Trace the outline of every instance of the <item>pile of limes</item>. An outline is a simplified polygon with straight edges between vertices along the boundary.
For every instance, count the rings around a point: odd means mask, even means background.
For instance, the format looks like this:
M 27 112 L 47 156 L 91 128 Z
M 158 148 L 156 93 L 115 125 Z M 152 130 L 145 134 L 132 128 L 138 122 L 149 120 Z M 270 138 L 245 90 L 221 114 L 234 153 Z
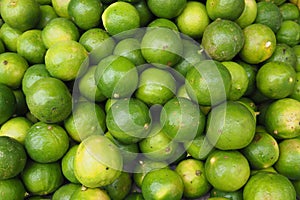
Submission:
M 0 0 L 0 200 L 144 200 L 214 199 L 219 200 L 296 200 L 300 195 L 300 0 L 209 0 L 203 1 L 167 0 Z

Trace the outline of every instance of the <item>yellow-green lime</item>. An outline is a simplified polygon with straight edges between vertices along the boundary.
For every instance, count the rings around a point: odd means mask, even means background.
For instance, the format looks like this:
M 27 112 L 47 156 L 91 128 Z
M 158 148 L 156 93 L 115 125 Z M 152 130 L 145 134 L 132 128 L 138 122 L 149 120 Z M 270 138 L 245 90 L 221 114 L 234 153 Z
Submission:
M 206 3 L 206 7 L 208 15 L 211 18 L 209 19 L 215 20 L 218 18 L 231 20 L 233 21 L 240 17 L 244 9 L 245 5 L 245 1 L 243 0 L 207 0 Z
M 177 27 L 176 23 L 169 19 L 163 18 L 156 18 L 152 20 L 148 25 L 148 27 L 158 27 L 169 28 L 175 31 L 178 31 L 178 27 Z
M 300 74 L 298 71 L 296 74 L 296 78 L 294 87 L 293 91 L 289 97 L 290 97 L 296 100 L 300 101 Z
M 11 51 L 12 52 L 16 52 L 17 50 L 17 39 L 22 33 L 23 32 L 19 30 L 11 27 L 6 23 L 5 23 L 1 26 L 0 31 L 0 37 L 4 44 L 7 50 Z
M 112 183 L 106 186 L 105 185 L 105 190 L 106 190 L 108 195 L 111 199 L 120 200 L 124 199 L 127 195 L 131 192 L 132 184 L 131 174 L 123 171 L 119 177 Z
M 245 0 L 245 5 L 244 9 L 242 13 L 235 21 L 241 28 L 245 28 L 247 26 L 251 24 L 255 21 L 257 14 L 257 4 L 255 0 Z
M 54 192 L 52 196 L 52 200 L 62 200 L 71 199 L 71 198 L 73 194 L 77 189 L 81 189 L 82 186 L 78 184 L 71 183 L 67 183 L 65 184 L 60 187 Z
M 76 190 L 75 190 L 70 199 L 71 200 L 97 200 L 95 199 L 104 200 L 108 200 L 112 199 L 110 198 L 105 190 L 98 188 L 87 188 L 83 186 L 84 187 L 79 188 Z
M 201 135 L 195 138 L 191 141 L 184 142 L 184 146 L 188 154 L 192 157 L 198 160 L 204 160 L 208 157 L 209 153 L 213 151 L 214 149 L 214 147 L 209 141 L 205 135 Z
M 59 16 L 63 18 L 70 18 L 68 11 L 68 6 L 71 0 L 51 0 L 52 5 L 54 9 L 58 16 Z
M 185 8 L 187 1 L 188 0 L 179 0 L 175 1 L 163 0 L 148 0 L 147 3 L 148 6 L 152 13 L 157 17 L 171 19 L 178 16 L 183 10 Z
M 236 191 L 230 192 L 228 192 L 216 189 L 217 188 L 213 188 L 210 192 L 211 199 L 212 198 L 221 198 L 230 199 L 239 200 L 243 200 L 243 190 L 241 189 Z

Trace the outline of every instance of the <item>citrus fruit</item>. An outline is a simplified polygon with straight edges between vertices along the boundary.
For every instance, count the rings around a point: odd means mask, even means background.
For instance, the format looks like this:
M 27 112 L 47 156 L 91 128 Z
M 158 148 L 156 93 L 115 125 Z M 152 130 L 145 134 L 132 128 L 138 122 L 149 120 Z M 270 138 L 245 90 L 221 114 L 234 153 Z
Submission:
M 167 28 L 171 29 L 175 31 L 178 31 L 178 28 L 176 24 L 172 20 L 164 18 L 156 18 L 150 22 L 147 27 L 153 27 L 151 28 L 158 27 Z
M 236 62 L 232 61 L 225 61 L 221 63 L 227 68 L 230 73 L 231 77 L 231 89 L 229 93 L 228 99 L 231 100 L 237 100 L 241 98 L 245 93 L 247 89 L 249 81 L 248 76 L 246 71 L 241 65 Z
M 60 42 L 50 47 L 46 53 L 45 58 L 45 62 L 46 68 L 49 72 L 51 76 L 60 79 L 64 81 L 69 81 L 81 76 L 87 69 L 88 65 L 88 53 L 85 49 L 80 43 L 75 41 L 70 40 L 66 41 Z
M 251 24 L 255 21 L 257 14 L 257 4 L 255 0 L 245 0 L 245 4 L 243 12 L 241 14 L 235 21 L 241 28 L 245 28 L 247 26 Z
M 270 104 L 266 111 L 265 116 L 265 125 L 267 132 L 271 134 L 276 138 L 283 138 L 281 139 L 291 138 L 299 136 L 300 131 L 299 133 L 300 126 L 299 122 L 300 118 L 300 102 L 296 100 L 289 98 L 283 98 L 285 99 L 280 99 L 275 101 Z
M 51 0 L 52 5 L 54 9 L 58 16 L 59 16 L 63 18 L 70 18 L 68 11 L 68 6 L 71 0 Z
M 32 85 L 38 80 L 45 77 L 50 77 L 50 75 L 46 68 L 45 64 L 38 64 L 30 66 L 25 72 L 22 81 L 22 91 L 24 92 L 25 96 L 31 88 Z
M 109 185 L 105 186 L 105 190 L 107 191 L 108 195 L 111 199 L 121 200 L 125 198 L 130 192 L 132 184 L 132 180 L 130 174 L 126 172 L 122 172 L 118 178 L 112 183 Z
M 27 160 L 27 156 L 24 148 L 23 145 L 16 140 L 7 136 L 0 136 L 0 151 L 2 156 L 1 157 L 0 161 L 2 168 L 1 166 L 0 175 L 0 180 L 10 179 L 11 178 L 15 177 L 20 174 L 20 173 L 24 168 Z
M 17 50 L 17 39 L 22 33 L 23 32 L 19 30 L 11 27 L 6 23 L 5 23 L 1 26 L 0 31 L 0 37 L 4 44 L 7 50 L 11 51 L 12 52 L 16 52 Z
M 68 200 L 66 199 L 70 200 L 73 194 L 76 190 L 81 188 L 81 185 L 72 183 L 68 183 L 64 185 L 63 185 L 56 190 L 53 194 L 52 196 L 52 200 Z
M 199 160 L 205 160 L 209 154 L 211 152 L 215 149 L 214 148 L 210 143 L 205 135 L 200 135 L 193 139 L 192 141 L 184 142 L 184 146 L 188 154 L 192 157 Z
M 144 200 L 142 193 L 137 192 L 133 192 L 131 193 L 127 196 L 126 197 L 124 200 Z
M 173 2 L 166 0 L 148 0 L 147 3 L 148 6 L 151 11 L 154 15 L 158 17 L 163 18 L 171 19 L 178 16 L 182 11 L 186 5 L 187 1 L 185 0 L 179 0 L 175 2 Z
M 183 181 L 184 187 L 183 196 L 187 198 L 198 198 L 206 194 L 211 188 L 211 184 L 207 181 L 204 169 L 204 162 L 194 159 L 189 158 L 180 162 L 176 167 L 175 170 L 181 177 Z
M 213 59 L 219 61 L 226 61 L 230 60 L 237 55 L 242 48 L 244 44 L 244 37 L 242 29 L 233 21 L 221 19 L 217 19 L 208 25 L 205 29 L 203 35 L 201 44 L 207 54 Z
M 206 177 L 210 184 L 215 188 L 224 191 L 232 192 L 238 190 L 243 187 L 246 183 L 250 175 L 250 167 L 248 162 L 246 158 L 238 151 L 227 151 L 215 150 L 210 154 L 205 162 L 205 171 Z
M 248 85 L 246 91 L 245 90 L 244 96 L 248 96 L 252 94 L 256 88 L 256 79 L 257 67 L 255 65 L 251 65 L 242 61 L 241 62 L 240 60 L 236 62 L 243 67 L 247 74 L 248 78 Z
M 126 144 L 136 143 L 144 138 L 148 135 L 149 127 L 150 129 L 151 118 L 149 114 L 149 108 L 145 104 L 145 103 L 137 99 L 133 98 L 125 99 L 120 99 L 115 102 L 110 108 L 107 113 L 106 119 L 106 123 L 108 131 L 119 141 Z
M 22 80 L 23 77 L 25 72 L 29 66 L 27 61 L 20 55 L 16 53 L 12 52 L 7 52 L 0 54 L 0 83 L 2 83 L 14 89 L 20 87 Z
M 40 12 L 41 10 L 39 22 L 36 26 L 36 28 L 41 30 L 53 19 L 58 17 L 53 7 L 49 5 L 40 5 Z
M 101 2 L 102 1 L 94 0 L 83 1 L 77 0 L 71 0 L 68 5 L 68 12 L 69 16 L 74 22 L 78 27 L 84 30 L 87 30 L 94 27 L 98 26 L 101 20 L 101 15 L 103 11 L 103 6 Z
M 282 17 L 283 20 L 296 20 L 298 19 L 300 15 L 299 10 L 297 6 L 298 5 L 296 5 L 292 3 L 287 2 L 282 4 L 279 7 Z
M 72 40 L 77 41 L 79 38 L 79 31 L 75 24 L 70 20 L 65 18 L 58 17 L 58 18 L 53 19 L 43 28 L 42 33 L 42 39 L 47 49 L 49 48 L 56 43 L 59 42 L 67 40 Z
M 300 195 L 300 181 L 298 180 L 296 181 L 292 181 L 294 187 L 296 191 L 296 195 L 298 199 Z
M 152 160 L 159 161 L 166 161 L 174 156 L 175 152 L 175 149 L 179 148 L 178 147 L 178 143 L 174 141 L 169 137 L 168 136 L 165 131 L 162 130 L 160 125 L 154 124 L 156 125 L 153 125 L 147 137 L 139 142 L 139 147 L 142 154 L 146 157 Z
M 10 179 L 4 180 L 0 180 L 0 188 L 1 198 L 6 199 L 23 200 L 26 192 L 23 184 L 20 179 L 16 178 L 12 178 Z
M 147 4 L 147 1 L 145 0 L 139 0 L 139 1 L 133 4 L 137 11 L 138 11 L 140 19 L 140 26 L 143 27 L 147 25 L 154 17 L 153 13 L 150 10 Z
M 226 192 L 219 190 L 215 188 L 213 188 L 210 192 L 210 196 L 213 197 L 221 197 L 230 199 L 235 200 L 243 200 L 243 193 L 242 189 L 236 191 L 230 192 Z
M 285 200 L 289 200 L 296 199 L 296 195 L 295 190 L 292 184 L 288 179 L 288 178 L 280 174 L 267 172 L 260 172 L 250 177 L 250 178 L 244 188 L 243 195 L 243 199 L 245 200 L 264 199 L 270 198 L 268 199 Z
M 72 110 L 72 100 L 71 95 L 68 89 L 64 83 L 58 79 L 50 77 L 45 77 L 37 81 L 32 85 L 30 89 L 26 95 L 26 99 L 28 107 L 31 113 L 42 122 L 50 123 L 54 123 L 59 122 L 64 120 L 68 117 Z M 51 85 L 51 87 L 48 86 Z
M 279 29 L 281 25 L 282 21 L 282 16 L 280 10 L 278 6 L 271 2 L 266 1 L 262 1 L 257 3 L 257 15 L 254 23 L 264 24 L 265 25 L 271 28 L 274 33 L 276 33 Z
M 150 67 L 141 73 L 139 78 L 140 78 L 138 87 L 135 93 L 136 97 L 144 102 L 149 105 L 161 104 L 162 105 L 166 103 L 167 101 L 173 97 L 176 90 L 176 82 L 174 78 L 170 72 L 165 70 L 152 67 Z
M 300 26 L 297 22 L 290 20 L 287 20 L 283 21 L 277 33 L 276 34 L 276 38 L 279 44 L 280 43 L 284 43 L 292 47 L 298 44 L 300 40 Z
M 5 85 L 0 83 L 0 114 L 1 112 L 0 120 L 0 124 L 2 124 L 8 120 L 14 113 L 16 108 L 15 109 L 16 104 L 16 100 L 13 92 L 12 89 L 11 89 Z
M 300 180 L 299 160 L 300 154 L 300 145 L 299 147 L 300 142 L 300 138 L 298 137 L 299 138 L 286 139 L 280 142 L 279 145 L 279 157 L 277 161 L 274 166 L 277 172 L 283 175 L 291 180 Z
M 262 169 L 270 167 L 276 162 L 279 156 L 279 149 L 277 141 L 269 134 L 266 132 L 256 132 L 254 137 L 251 143 L 246 147 L 241 150 L 243 154 L 247 159 L 250 165 L 253 169 Z
M 114 181 L 120 176 L 123 164 L 122 156 L 117 148 L 109 139 L 104 136 L 98 135 L 92 135 L 81 142 L 79 145 L 74 158 L 74 171 L 75 175 L 79 182 L 85 186 L 92 188 L 100 187 L 105 186 L 110 184 Z
M 105 118 L 105 113 L 103 109 L 98 105 L 92 102 L 86 101 L 82 101 L 84 102 L 79 102 L 75 104 L 73 104 L 73 108 L 72 113 L 64 122 L 64 126 L 71 138 L 76 141 L 79 142 L 92 135 L 103 135 L 106 129 Z
M 257 64 L 262 62 L 268 59 L 272 55 L 275 50 L 276 46 L 276 37 L 272 29 L 265 25 L 261 24 L 256 24 L 254 23 L 244 28 L 243 31 L 245 40 L 244 45 L 239 53 L 240 58 L 244 61 L 250 64 Z
M 104 190 L 99 188 L 87 188 L 83 187 L 81 188 L 80 188 L 75 191 L 74 192 L 71 197 L 70 200 L 84 200 L 82 199 L 89 200 L 94 200 L 98 199 L 105 200 L 110 200 L 110 198 Z
M 151 171 L 147 173 L 143 180 L 142 185 L 142 193 L 144 198 L 147 199 L 165 199 L 180 200 L 183 195 L 184 185 L 182 180 L 179 174 L 173 170 L 166 168 L 162 169 L 160 169 Z
M 76 144 L 68 149 L 68 150 L 62 158 L 61 160 L 61 164 L 62 172 L 65 178 L 72 183 L 76 183 L 75 184 L 79 183 L 79 182 L 76 177 L 74 173 L 74 158 L 78 148 L 78 145 Z
M 26 164 L 26 166 L 24 170 L 23 170 L 21 174 L 21 178 L 25 186 L 26 190 L 27 191 L 31 194 L 36 195 L 45 195 L 49 194 L 53 192 L 61 186 L 63 182 L 63 176 L 61 170 L 60 165 L 58 162 L 46 163 L 40 163 L 31 161 Z
M 294 51 L 294 52 L 296 55 L 297 59 L 295 67 L 295 69 L 298 73 L 300 70 L 300 45 L 296 45 L 292 47 Z M 0 30 L 1 32 L 1 28 Z
M 231 87 L 231 77 L 230 73 L 226 67 L 218 61 L 209 60 L 205 60 L 200 62 L 194 67 L 188 71 L 186 75 L 185 84 L 187 92 L 191 99 L 201 105 L 208 106 L 212 105 L 216 105 L 226 100 L 229 94 Z
M 119 1 L 120 2 L 115 2 L 109 5 L 104 11 L 101 18 L 105 29 L 110 35 L 115 35 L 125 31 L 127 31 L 141 27 L 140 26 L 140 17 L 138 12 L 136 8 L 132 5 L 130 3 Z
M 44 57 L 46 52 L 46 48 L 42 40 L 42 31 L 40 30 L 28 30 L 18 37 L 17 44 L 17 53 L 25 58 L 28 62 L 33 64 L 42 63 L 44 62 Z
M 243 11 L 245 6 L 245 2 L 242 0 L 207 0 L 206 3 L 206 7 L 208 15 L 211 18 L 209 19 L 215 20 L 218 18 L 231 20 L 235 20 L 238 18 L 239 18 Z
M 201 38 L 205 29 L 210 22 L 210 20 L 207 13 L 205 5 L 203 3 L 194 1 L 190 1 L 186 3 L 186 5 L 181 13 L 176 19 L 176 23 L 180 32 L 189 36 L 193 38 Z
M 97 86 L 95 82 L 94 75 L 96 68 L 96 66 L 90 66 L 87 70 L 87 71 L 81 78 L 78 82 L 78 88 L 80 92 L 81 96 L 82 95 L 89 100 L 93 102 L 101 102 L 105 100 L 106 98 L 100 91 Z
M 226 150 L 239 149 L 243 148 L 250 144 L 255 134 L 256 120 L 253 115 L 250 111 L 245 105 L 235 101 L 229 101 L 221 104 L 213 108 L 211 112 L 209 113 L 207 121 L 207 136 L 210 142 L 217 148 L 222 150 Z
M 300 101 L 300 74 L 298 71 L 296 74 L 296 77 L 294 89 L 290 96 L 288 96 L 296 100 Z
M 183 141 L 188 141 L 192 140 L 197 136 L 203 133 L 205 125 L 206 119 L 205 115 L 195 103 L 185 98 L 173 98 L 164 105 L 160 115 L 160 123 L 164 132 L 173 140 L 182 142 Z
M 1 11 L 0 9 L 1 15 L 3 20 L 12 27 L 17 29 L 23 32 L 24 31 L 34 28 L 37 24 L 39 20 L 40 14 L 40 8 L 38 3 L 34 0 L 25 0 L 21 1 L 9 0 L 5 0 L 1 1 Z
M 27 134 L 28 129 L 29 130 L 33 123 L 31 121 L 24 117 L 20 116 L 20 117 L 11 118 L 3 124 L 2 125 L 0 131 L 0 136 L 8 136 L 15 139 L 16 140 L 22 144 L 24 144 L 24 141 Z
M 142 39 L 141 44 L 141 51 L 143 56 L 147 62 L 156 65 L 160 67 L 173 66 L 178 63 L 182 55 L 183 51 L 183 46 L 182 41 L 178 33 L 168 28 L 158 27 L 160 28 L 149 28 L 146 32 Z
M 28 154 L 34 161 L 42 163 L 48 163 L 58 161 L 65 154 L 68 149 L 69 145 L 69 139 L 67 134 L 65 130 L 60 126 L 56 124 L 47 124 L 43 122 L 38 122 L 33 125 L 30 128 L 27 132 L 24 143 L 26 150 Z
M 28 109 L 25 98 L 26 98 L 24 92 L 20 88 L 16 90 L 13 90 L 13 91 L 16 101 L 15 111 L 13 115 L 14 117 L 19 116 L 24 116 L 28 111 Z

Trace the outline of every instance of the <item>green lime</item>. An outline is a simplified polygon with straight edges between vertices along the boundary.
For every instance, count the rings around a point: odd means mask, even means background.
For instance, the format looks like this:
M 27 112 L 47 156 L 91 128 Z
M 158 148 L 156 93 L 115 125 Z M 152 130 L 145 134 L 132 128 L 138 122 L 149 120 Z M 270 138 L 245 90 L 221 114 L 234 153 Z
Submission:
M 18 37 L 17 44 L 17 53 L 22 56 L 30 63 L 35 64 L 40 63 L 44 63 L 44 57 L 46 53 L 46 48 L 42 40 L 42 31 L 40 30 L 28 30 Z
M 110 198 L 107 193 L 107 192 L 102 189 L 98 188 L 89 188 L 83 187 L 74 191 L 73 195 L 71 196 L 70 200 L 99 200 L 110 200 Z
M 208 15 L 210 18 L 210 19 L 214 20 L 218 18 L 231 20 L 233 21 L 239 18 L 243 11 L 245 6 L 245 1 L 243 0 L 207 0 L 206 3 L 206 7 Z
M 247 89 L 244 94 L 244 96 L 248 96 L 252 94 L 256 88 L 256 79 L 257 67 L 255 65 L 251 65 L 245 62 L 241 61 L 237 61 L 237 63 L 243 67 L 247 74 L 248 78 L 248 85 Z
M 73 194 L 76 190 L 81 188 L 81 185 L 72 183 L 69 183 L 65 184 L 60 187 L 54 192 L 52 196 L 52 200 L 70 200 Z
M 106 120 L 106 124 L 109 132 L 119 141 L 123 143 L 128 144 L 135 143 L 141 140 L 147 136 L 150 127 L 151 119 L 149 115 L 149 108 L 143 102 L 139 100 L 134 98 L 128 99 L 121 99 L 116 101 L 110 108 L 107 113 Z
M 147 25 L 148 25 L 148 24 L 152 19 L 153 21 L 154 16 L 152 12 L 150 10 L 147 4 L 147 1 L 145 0 L 139 0 L 138 2 L 133 4 L 137 11 L 138 11 L 140 19 L 140 26 L 143 27 Z
M 188 71 L 186 76 L 185 83 L 186 89 L 188 94 L 192 100 L 204 106 L 216 105 L 226 100 L 229 94 L 231 87 L 231 77 L 230 73 L 226 67 L 218 61 L 209 60 L 205 60 L 200 62 L 193 68 Z
M 298 19 L 300 15 L 299 10 L 297 6 L 297 5 L 294 4 L 289 2 L 286 2 L 279 6 L 279 7 L 283 20 L 296 20 Z
M 34 0 L 25 0 L 21 1 L 9 0 L 5 0 L 1 1 L 1 11 L 0 9 L 1 15 L 3 20 L 12 27 L 17 29 L 23 32 L 24 31 L 31 29 L 35 27 L 39 21 L 40 13 L 40 8 L 38 2 Z
M 164 18 L 156 18 L 152 20 L 148 25 L 148 27 L 149 27 L 156 28 L 154 27 L 168 28 L 175 31 L 178 31 L 178 28 L 176 24 L 172 20 Z
M 122 172 L 120 176 L 112 183 L 109 185 L 105 186 L 105 190 L 106 190 L 110 198 L 116 200 L 123 200 L 131 191 L 132 184 L 132 180 L 130 174 L 126 172 Z
M 58 79 L 50 77 L 45 77 L 37 81 L 32 85 L 30 89 L 26 95 L 26 99 L 30 112 L 38 119 L 43 122 L 50 123 L 54 123 L 59 122 L 64 120 L 68 117 L 72 110 L 72 98 L 70 93 L 67 87 L 63 82 Z M 51 85 L 51 87 L 48 86 Z
M 124 200 L 144 200 L 144 198 L 142 194 L 142 193 L 137 192 L 133 192 L 129 194 Z
M 19 30 L 11 27 L 6 23 L 5 23 L 1 26 L 0 31 L 0 37 L 4 44 L 7 50 L 11 51 L 12 52 L 16 52 L 17 50 L 17 39 L 22 33 L 23 32 Z
M 16 100 L 16 107 L 15 111 L 13 115 L 14 117 L 17 116 L 24 116 L 28 111 L 28 109 L 27 104 L 25 99 L 26 99 L 25 95 L 22 89 L 20 88 L 16 90 L 13 90 L 14 95 Z
M 52 193 L 58 189 L 63 183 L 63 176 L 61 170 L 60 165 L 58 162 L 46 163 L 40 163 L 31 161 L 26 164 L 26 168 L 22 171 L 21 176 L 23 182 L 27 191 L 31 194 L 36 195 L 46 195 Z
M 5 85 L 0 83 L 0 114 L 1 112 L 0 120 L 0 124 L 2 124 L 12 117 L 13 113 L 14 114 L 16 107 L 16 100 L 12 89 L 11 89 Z
M 238 151 L 228 151 L 214 150 L 209 156 L 205 162 L 205 171 L 206 177 L 210 184 L 215 188 L 224 191 L 232 192 L 240 189 L 246 184 L 248 179 L 250 175 L 250 167 L 248 162 L 246 158 Z
M 276 138 L 283 138 L 281 139 L 293 138 L 299 136 L 300 132 L 300 126 L 299 122 L 300 118 L 300 102 L 296 100 L 289 98 L 283 98 L 285 99 L 280 99 L 275 101 L 270 104 L 266 111 L 265 116 L 265 126 L 268 133 L 269 133 Z
M 5 180 L 0 180 L 0 188 L 1 198 L 5 199 L 22 200 L 24 199 L 26 191 L 24 186 L 20 179 L 16 178 L 13 178 Z
M 16 140 L 22 144 L 24 144 L 24 141 L 27 134 L 27 132 L 33 124 L 29 119 L 20 116 L 20 117 L 11 118 L 3 124 L 2 125 L 0 131 L 0 136 L 8 136 L 15 139 Z
M 290 96 L 288 96 L 296 100 L 300 101 L 300 74 L 298 71 L 296 74 L 296 77 L 294 89 Z
M 184 185 L 184 189 L 183 196 L 187 198 L 198 198 L 208 193 L 211 188 L 211 186 L 206 177 L 204 169 L 204 162 L 194 159 L 190 158 L 180 162 L 176 167 L 175 170 L 181 177 L 183 181 Z
M 41 30 L 53 19 L 58 17 L 53 7 L 49 5 L 40 5 L 40 10 L 41 12 L 39 22 L 36 26 L 36 28 L 37 28 Z
M 208 25 L 205 29 L 203 35 L 201 44 L 207 54 L 213 59 L 219 61 L 228 61 L 235 57 L 239 52 L 242 48 L 244 44 L 244 37 L 242 29 L 233 21 L 221 19 L 217 19 Z
M 179 174 L 173 170 L 167 168 L 163 168 L 163 169 L 154 170 L 147 173 L 143 180 L 142 185 L 142 193 L 144 198 L 147 199 L 158 199 L 165 200 L 170 199 L 175 200 L 179 200 L 182 198 L 184 189 L 184 185 L 182 180 Z
M 152 13 L 157 17 L 171 19 L 178 16 L 183 10 L 185 8 L 187 1 L 188 0 L 178 0 L 174 2 L 175 1 L 161 0 L 148 0 L 147 3 L 148 6 Z
M 75 184 L 79 183 L 79 182 L 76 177 L 74 173 L 74 158 L 78 148 L 78 145 L 73 145 L 75 146 L 70 147 L 61 160 L 61 164 L 62 172 L 65 178 L 72 183 L 76 183 Z
M 235 21 L 241 28 L 244 28 L 251 24 L 255 21 L 257 14 L 257 4 L 255 0 L 245 0 L 245 4 L 243 12 L 241 14 Z
M 92 102 L 86 101 L 82 101 L 84 102 L 79 102 L 75 104 L 73 104 L 73 108 L 72 113 L 64 122 L 64 126 L 66 130 L 73 140 L 79 142 L 87 138 L 92 135 L 103 135 L 106 129 L 105 118 L 105 113 L 103 109 L 98 105 Z
M 98 26 L 101 20 L 101 15 L 104 9 L 103 8 L 101 1 L 97 0 L 90 0 L 86 1 L 76 0 L 71 0 L 68 5 L 68 12 L 69 16 L 74 22 L 78 27 L 84 30 L 87 30 L 95 27 Z
M 74 171 L 75 175 L 79 182 L 85 186 L 92 188 L 100 187 L 108 185 L 112 183 L 120 176 L 123 165 L 123 160 L 121 154 L 117 148 L 109 139 L 104 136 L 98 135 L 92 135 L 84 140 L 80 143 L 75 155 L 74 160 Z
M 68 13 L 68 6 L 71 0 L 51 0 L 52 5 L 54 9 L 58 16 L 62 17 L 63 18 L 70 18 L 69 14 Z
M 284 43 L 292 47 L 296 45 L 300 42 L 300 24 L 297 23 L 297 22 L 290 20 L 287 20 L 283 21 L 277 33 L 276 34 L 276 38 L 278 43 Z
M 0 83 L 2 83 L 14 89 L 20 87 L 22 80 L 23 77 L 25 72 L 29 66 L 27 61 L 20 55 L 16 53 L 12 52 L 7 52 L 0 54 Z
M 231 192 L 227 192 L 219 190 L 215 188 L 213 188 L 210 192 L 210 196 L 213 197 L 220 197 L 227 198 L 233 200 L 243 200 L 243 193 L 242 189 L 235 191 Z
M 294 51 L 294 53 L 296 54 L 297 62 L 296 60 L 295 70 L 298 72 L 300 72 L 300 45 L 296 45 L 292 47 Z M 1 28 L 0 30 L 1 32 Z
M 296 199 L 296 193 L 294 188 L 290 180 L 286 177 L 282 175 L 277 173 L 267 172 L 260 172 L 250 177 L 247 183 L 244 188 L 243 195 L 243 199 L 245 200 L 264 199 L 266 198 L 280 200 L 292 200 Z
M 210 143 L 205 135 L 201 135 L 191 140 L 193 141 L 184 142 L 184 146 L 188 154 L 192 157 L 199 160 L 204 160 L 208 157 L 209 153 L 213 151 L 214 150 L 214 146 Z

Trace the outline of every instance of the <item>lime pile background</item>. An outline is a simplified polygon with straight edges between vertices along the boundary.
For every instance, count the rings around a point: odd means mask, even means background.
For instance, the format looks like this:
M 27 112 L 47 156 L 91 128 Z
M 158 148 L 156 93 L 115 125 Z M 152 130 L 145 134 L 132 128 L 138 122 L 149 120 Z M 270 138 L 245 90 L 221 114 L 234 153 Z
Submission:
M 165 200 L 188 199 L 219 199 L 244 200 L 261 199 L 294 200 L 300 196 L 300 2 L 293 0 L 256 1 L 252 0 L 210 0 L 204 1 L 162 0 L 0 0 L 1 27 L 0 32 L 0 200 L 41 199 L 66 200 L 147 199 Z

